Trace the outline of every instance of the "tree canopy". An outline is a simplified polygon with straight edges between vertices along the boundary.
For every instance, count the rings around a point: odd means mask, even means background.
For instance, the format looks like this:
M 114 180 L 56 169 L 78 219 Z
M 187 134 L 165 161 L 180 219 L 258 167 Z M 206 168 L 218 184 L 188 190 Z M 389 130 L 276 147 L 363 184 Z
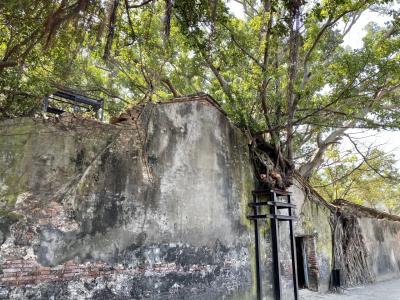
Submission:
M 337 199 L 345 199 L 359 204 L 386 211 L 393 214 L 400 214 L 400 202 L 397 200 L 400 198 L 399 175 L 399 170 L 395 168 L 395 160 L 392 154 L 386 154 L 382 151 L 371 147 L 365 151 L 364 157 L 360 157 L 360 153 L 355 153 L 351 151 L 339 151 L 338 147 L 334 146 L 328 150 L 325 156 L 325 162 L 321 165 L 320 170 L 311 180 L 312 184 L 327 201 L 334 201 Z
M 281 159 L 291 168 L 295 165 L 304 178 L 310 178 L 324 161 L 326 152 L 339 142 L 349 128 L 398 129 L 400 117 L 400 22 L 399 15 L 390 1 L 354 0 L 295 1 L 279 0 L 235 0 L 243 10 L 243 16 L 237 16 L 229 8 L 230 2 L 211 0 L 146 0 L 139 2 L 128 0 L 8 0 L 0 2 L 0 118 L 29 114 L 40 106 L 40 98 L 61 86 L 74 88 L 106 99 L 107 115 L 113 116 L 129 105 L 149 101 L 163 101 L 175 96 L 190 94 L 202 91 L 210 94 L 219 101 L 233 122 L 253 136 L 262 134 Z M 367 10 L 379 11 L 387 21 L 383 27 L 372 22 L 368 25 L 363 47 L 354 50 L 343 45 L 343 39 Z

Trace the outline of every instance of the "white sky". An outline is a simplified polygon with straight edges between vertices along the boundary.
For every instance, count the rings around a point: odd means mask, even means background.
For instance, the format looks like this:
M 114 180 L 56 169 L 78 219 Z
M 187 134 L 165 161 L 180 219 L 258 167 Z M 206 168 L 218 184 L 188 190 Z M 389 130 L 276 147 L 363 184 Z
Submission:
M 363 47 L 363 42 L 362 40 L 366 33 L 364 29 L 370 22 L 374 22 L 381 26 L 385 25 L 385 22 L 389 21 L 388 19 L 376 12 L 370 11 L 365 11 L 361 16 L 357 22 L 345 37 L 344 40 L 344 44 L 354 49 Z
M 373 130 L 350 130 L 351 135 L 355 137 L 362 138 L 357 140 L 358 142 L 366 147 L 373 145 L 387 153 L 391 153 L 394 154 L 397 160 L 396 166 L 400 169 L 400 131 L 387 131 L 383 130 L 379 131 Z M 348 46 L 354 49 L 363 47 L 363 42 L 362 40 L 366 33 L 364 29 L 371 21 L 383 26 L 390 19 L 372 11 L 367 11 L 362 14 L 360 18 L 350 31 L 344 38 L 344 45 Z M 351 143 L 344 139 L 342 146 L 344 150 L 352 147 Z M 398 6 L 397 2 L 396 6 Z
M 400 131 L 392 131 L 360 130 L 348 130 L 352 137 L 357 138 L 357 143 L 364 149 L 372 145 L 388 153 L 394 154 L 397 160 L 396 166 L 400 169 Z M 364 29 L 368 23 L 373 22 L 377 23 L 379 25 L 383 25 L 390 20 L 386 17 L 370 10 L 363 13 L 357 22 L 345 37 L 343 44 L 354 49 L 360 48 L 364 45 L 362 40 L 366 33 Z M 241 5 L 233 0 L 228 1 L 228 5 L 232 13 L 239 18 L 244 18 L 243 10 Z M 342 148 L 345 150 L 352 147 L 352 144 L 344 137 L 342 144 Z M 396 1 L 394 6 L 399 8 L 399 2 Z M 342 23 L 339 28 L 344 26 Z M 366 147 L 362 147 L 363 144 Z

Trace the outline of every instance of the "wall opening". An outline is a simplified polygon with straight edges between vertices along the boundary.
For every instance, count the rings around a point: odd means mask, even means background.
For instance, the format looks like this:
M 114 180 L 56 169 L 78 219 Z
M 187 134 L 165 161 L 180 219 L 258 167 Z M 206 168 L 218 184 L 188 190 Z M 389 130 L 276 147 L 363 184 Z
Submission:
M 298 285 L 299 289 L 303 289 L 308 287 L 308 283 L 306 279 L 308 279 L 307 270 L 306 255 L 304 245 L 304 237 L 297 237 L 295 238 L 296 246 L 297 270 L 298 281 Z
M 316 255 L 316 235 L 305 235 L 303 236 L 298 236 L 295 238 L 296 246 L 297 273 L 298 280 L 298 284 L 299 288 L 304 289 L 309 289 L 314 291 L 318 291 L 318 286 L 319 270 Z

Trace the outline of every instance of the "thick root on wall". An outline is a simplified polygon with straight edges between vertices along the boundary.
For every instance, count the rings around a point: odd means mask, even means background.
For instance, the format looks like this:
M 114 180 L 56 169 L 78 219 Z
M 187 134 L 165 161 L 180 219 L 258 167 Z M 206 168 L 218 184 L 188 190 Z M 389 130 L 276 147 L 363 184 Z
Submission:
M 336 269 L 340 269 L 341 277 L 341 286 L 347 287 L 374 282 L 374 277 L 371 271 L 367 260 L 368 254 L 362 235 L 360 226 L 355 216 L 345 213 L 339 213 L 335 216 L 333 216 L 333 238 L 335 242 L 334 245 L 334 264 Z
M 264 188 L 275 188 L 285 190 L 293 184 L 293 178 L 294 166 L 285 158 L 283 156 L 279 149 L 277 150 L 269 144 L 260 136 L 256 136 L 253 141 L 250 147 L 250 151 L 256 175 L 259 182 Z

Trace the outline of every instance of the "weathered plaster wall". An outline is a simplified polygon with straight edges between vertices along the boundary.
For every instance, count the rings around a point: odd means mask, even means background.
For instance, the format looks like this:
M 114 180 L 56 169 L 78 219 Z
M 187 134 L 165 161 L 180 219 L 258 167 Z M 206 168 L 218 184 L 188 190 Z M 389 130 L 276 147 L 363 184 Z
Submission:
M 295 226 L 295 232 L 296 236 L 303 236 L 307 238 L 309 244 L 308 273 L 312 278 L 317 278 L 317 283 L 310 281 L 310 288 L 321 292 L 325 292 L 329 290 L 331 277 L 332 263 L 332 231 L 330 223 L 331 211 L 328 204 L 324 201 L 297 176 L 295 176 L 294 184 L 290 189 L 293 194 L 293 198 L 296 205 L 296 212 L 297 220 Z
M 0 298 L 21 299 L 33 298 L 46 299 L 53 297 L 59 299 L 87 298 L 102 299 L 137 299 L 147 297 L 158 299 L 179 298 L 204 299 L 253 299 L 255 294 L 253 274 L 253 228 L 246 218 L 247 204 L 253 188 L 253 178 L 246 139 L 241 132 L 232 126 L 224 115 L 213 107 L 197 101 L 191 102 L 147 106 L 136 126 L 113 126 L 66 116 L 59 119 L 19 119 L 2 122 L 0 126 L 0 232 Z
M 357 219 L 361 229 L 368 255 L 367 259 L 370 269 L 375 277 L 375 281 L 380 281 L 400 277 L 400 222 L 390 220 L 361 217 L 361 218 Z
M 400 216 L 392 215 L 380 211 L 355 204 L 339 198 L 334 204 L 337 206 L 337 212 L 334 219 L 335 237 L 335 247 L 334 251 L 336 268 L 341 270 L 342 285 L 347 286 L 352 286 L 390 279 L 396 277 L 400 277 Z
M 255 299 L 255 257 L 253 224 L 245 218 L 250 212 L 248 206 L 254 184 L 246 137 L 229 122 L 223 113 L 206 101 L 188 101 L 168 104 L 147 105 L 136 122 L 115 126 L 67 116 L 60 118 L 19 119 L 4 121 L 0 124 L 0 299 L 50 298 L 137 299 L 148 297 L 155 299 L 181 298 L 202 299 Z M 296 208 L 295 234 L 306 241 L 310 288 L 324 292 L 329 289 L 332 266 L 332 211 L 339 209 L 328 204 L 299 177 L 295 177 L 294 185 L 290 188 Z M 359 217 L 358 220 L 369 255 L 368 260 L 377 280 L 400 276 L 400 222 Z M 264 299 L 273 299 L 273 276 L 270 220 L 259 222 L 262 287 Z M 284 299 L 292 299 L 293 286 L 288 225 L 284 222 L 279 225 L 282 280 Z
M 310 277 L 310 289 L 317 290 L 321 292 L 327 292 L 330 287 L 332 264 L 332 232 L 330 223 L 331 213 L 330 206 L 303 181 L 296 175 L 293 186 L 289 189 L 292 193 L 292 201 L 296 206 L 295 215 L 297 219 L 294 226 L 296 236 L 304 237 L 307 242 L 308 254 L 308 273 Z M 280 260 L 279 264 L 281 275 L 282 297 L 286 300 L 294 299 L 293 286 L 293 275 L 289 230 L 289 226 L 288 222 L 283 221 L 278 223 L 279 233 L 279 250 Z M 273 286 L 273 278 L 275 274 L 273 273 L 272 244 L 270 230 L 270 222 L 269 219 L 266 223 L 260 222 L 261 240 L 260 252 L 263 264 L 262 269 L 263 287 L 264 295 L 269 299 L 273 298 L 274 291 Z M 278 213 L 283 215 L 287 214 L 287 210 L 280 209 Z M 283 202 L 287 201 L 286 197 L 283 197 L 277 200 Z M 269 213 L 267 209 L 258 213 Z M 267 201 L 267 198 L 260 198 L 260 201 Z

